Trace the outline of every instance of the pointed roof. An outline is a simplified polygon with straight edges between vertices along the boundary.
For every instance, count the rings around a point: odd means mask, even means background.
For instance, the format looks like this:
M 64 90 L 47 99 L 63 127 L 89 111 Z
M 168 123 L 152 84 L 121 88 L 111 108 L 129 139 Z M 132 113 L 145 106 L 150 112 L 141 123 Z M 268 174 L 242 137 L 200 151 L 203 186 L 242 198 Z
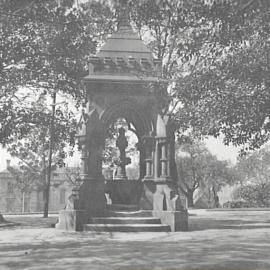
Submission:
M 112 82 L 116 84 L 122 83 L 141 84 L 158 81 L 161 68 L 161 61 L 158 59 L 154 59 L 151 51 L 144 43 L 137 33 L 132 28 L 127 17 L 122 15 L 122 19 L 119 24 L 117 31 L 107 38 L 106 42 L 95 56 L 90 57 L 89 74 L 88 76 L 84 77 L 84 82 L 88 84 L 99 82 L 100 83 L 105 83 Z
M 142 40 L 137 33 L 135 33 L 129 23 L 120 23 L 117 32 L 113 33 L 106 41 L 105 45 L 102 47 L 96 57 L 106 57 L 117 58 L 115 57 L 129 58 L 131 57 L 137 59 L 145 58 L 149 60 L 153 58 L 150 49 L 144 44 Z

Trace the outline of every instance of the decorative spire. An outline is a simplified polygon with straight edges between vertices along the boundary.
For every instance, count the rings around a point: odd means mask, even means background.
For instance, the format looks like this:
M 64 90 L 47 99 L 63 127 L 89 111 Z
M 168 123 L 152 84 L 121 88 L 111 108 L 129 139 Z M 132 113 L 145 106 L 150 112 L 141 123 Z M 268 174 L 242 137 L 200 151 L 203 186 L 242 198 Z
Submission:
M 119 0 L 119 4 L 120 8 L 119 7 L 118 25 L 118 29 L 123 28 L 130 28 L 129 14 L 128 7 L 128 0 Z

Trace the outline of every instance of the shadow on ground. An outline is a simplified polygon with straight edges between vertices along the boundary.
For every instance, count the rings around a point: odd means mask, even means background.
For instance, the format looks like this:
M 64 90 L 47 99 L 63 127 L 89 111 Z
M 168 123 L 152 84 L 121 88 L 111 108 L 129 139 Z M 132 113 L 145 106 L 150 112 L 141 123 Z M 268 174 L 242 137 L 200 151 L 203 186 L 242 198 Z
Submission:
M 191 214 L 196 214 L 189 217 L 189 231 L 197 231 L 213 229 L 221 230 L 228 229 L 253 229 L 266 228 L 270 228 L 270 211 L 249 211 L 251 212 L 238 210 L 236 211 L 214 211 L 212 212 L 196 210 L 192 213 L 194 211 L 190 210 Z
M 189 216 L 189 231 L 197 231 L 213 229 L 222 229 L 220 230 L 229 229 L 251 229 L 266 228 L 270 228 L 270 211 L 266 212 L 261 212 L 258 214 L 255 212 L 240 211 L 228 212 L 223 211 L 221 212 L 202 212 L 198 215 L 197 210 L 194 214 L 191 210 Z M 6 217 L 7 221 L 14 224 L 12 227 L 0 228 L 0 230 L 5 229 L 19 229 L 30 228 L 51 228 L 53 224 L 57 223 L 58 215 L 54 215 L 47 218 L 44 218 L 40 216 L 21 216 L 10 216 Z
M 197 239 L 179 239 L 179 241 L 170 241 L 163 237 L 159 240 L 151 241 L 119 241 L 108 239 L 96 239 L 87 237 L 61 243 L 49 242 L 26 244 L 19 243 L 15 246 L 0 246 L 0 269 L 33 269 L 37 270 L 50 269 L 63 269 L 67 270 L 72 269 L 122 269 L 136 270 L 157 269 L 169 270 L 176 269 L 243 269 L 265 269 L 270 266 L 268 258 L 269 244 L 267 239 L 259 244 L 250 245 L 247 240 L 243 241 L 239 237 L 237 246 L 232 246 L 230 241 L 219 240 L 215 237 L 202 240 L 200 237 Z
M 235 212 L 211 213 L 204 211 L 191 212 L 189 232 L 142 234 L 108 234 L 92 235 L 87 232 L 77 233 L 71 233 L 58 231 L 49 227 L 58 220 L 56 215 L 47 219 L 40 217 L 27 216 L 5 217 L 9 221 L 22 223 L 21 225 L 5 230 L 0 230 L 0 269 L 27 269 L 42 270 L 46 269 L 69 270 L 74 269 L 109 270 L 155 270 L 218 269 L 227 270 L 258 269 L 262 270 L 270 269 L 269 251 L 270 247 L 270 212 Z
M 270 228 L 270 222 L 268 221 L 258 223 L 258 221 L 252 221 L 239 219 L 239 220 L 232 219 L 230 220 L 215 220 L 212 218 L 201 218 L 199 219 L 190 219 L 189 222 L 189 231 L 207 230 L 212 229 L 223 229 L 221 230 L 228 229 L 251 229 L 266 228 Z
M 0 228 L 0 230 L 3 229 L 9 230 L 29 228 L 29 229 L 36 228 L 51 228 L 52 224 L 55 224 L 57 221 L 58 217 L 56 216 L 55 215 L 47 218 L 45 218 L 38 216 L 29 216 L 19 215 L 17 216 L 9 216 L 5 217 L 7 223 L 12 224 L 14 225 L 12 226 L 6 226 L 2 228 Z

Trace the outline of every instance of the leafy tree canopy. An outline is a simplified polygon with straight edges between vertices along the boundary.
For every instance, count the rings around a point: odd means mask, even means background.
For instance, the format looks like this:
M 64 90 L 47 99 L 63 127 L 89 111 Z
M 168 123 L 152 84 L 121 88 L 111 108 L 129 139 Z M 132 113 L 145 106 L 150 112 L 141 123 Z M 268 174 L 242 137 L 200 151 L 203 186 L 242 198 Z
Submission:
M 177 153 L 176 164 L 179 176 L 179 186 L 181 190 L 187 197 L 189 206 L 193 206 L 193 195 L 196 189 L 200 189 L 202 193 L 206 194 L 210 198 L 216 197 L 218 192 L 221 188 L 227 184 L 232 184 L 235 180 L 235 175 L 230 165 L 227 161 L 221 161 L 216 158 L 216 156 L 212 155 L 202 142 L 194 140 L 191 142 L 183 144 L 178 148 Z
M 27 136 L 21 140 L 14 138 L 13 142 L 9 144 L 7 149 L 11 155 L 19 158 L 24 166 L 28 166 L 33 172 L 38 173 L 41 177 L 46 178 L 46 172 L 48 165 L 48 156 L 50 141 L 50 136 L 49 132 L 50 128 L 51 113 L 42 99 L 31 105 L 35 108 L 37 112 L 41 112 L 32 127 Z M 76 126 L 76 122 L 73 116 L 68 109 L 62 110 L 56 108 L 55 119 L 54 118 L 55 131 L 52 139 L 54 143 L 53 156 L 53 168 L 64 166 L 64 161 L 68 154 L 72 155 L 72 147 L 75 143 L 74 138 Z M 70 147 L 70 153 L 68 150 Z
M 270 170 L 269 164 L 270 160 L 270 147 L 266 145 L 266 147 L 248 154 L 240 158 L 236 166 L 236 170 L 241 184 L 234 192 L 234 198 L 244 201 L 246 206 L 253 207 L 270 207 Z
M 0 108 L 1 127 L 0 136 L 2 143 L 13 132 L 23 135 L 30 129 L 23 123 L 31 121 L 31 109 L 26 110 L 16 105 L 17 90 L 21 87 L 41 88 L 50 93 L 56 90 L 68 93 L 77 98 L 82 96 L 80 80 L 87 70 L 87 59 L 89 54 L 94 52 L 100 40 L 115 27 L 118 15 L 122 13 L 123 2 L 127 2 L 132 21 L 157 57 L 161 58 L 163 63 L 162 76 L 171 82 L 168 111 L 178 124 L 181 132 L 191 128 L 203 135 L 224 136 L 225 144 L 246 145 L 250 148 L 257 148 L 268 140 L 270 124 L 269 119 L 269 11 L 269 1 L 265 0 L 233 1 L 235 0 L 219 1 L 194 0 L 190 1 L 163 0 L 107 1 L 85 1 L 76 9 L 73 1 L 37 0 L 12 1 L 0 0 L 1 10 L 0 81 L 1 85 Z
M 269 112 L 269 39 L 270 1 L 264 0 L 236 1 L 232 0 L 224 1 L 179 1 L 157 0 L 144 1 L 138 0 L 129 2 L 131 15 L 142 36 L 147 40 L 155 55 L 162 59 L 163 67 L 162 76 L 171 82 L 170 97 L 168 111 L 178 124 L 181 133 L 191 128 L 202 135 L 223 136 L 225 144 L 242 145 L 244 151 L 258 148 L 268 140 L 270 127 Z
M 34 96 L 40 95 L 40 91 L 50 94 L 54 92 L 67 94 L 81 102 L 83 95 L 82 87 L 80 83 L 83 76 L 87 74 L 88 55 L 95 52 L 97 42 L 101 37 L 101 31 L 106 32 L 111 26 L 110 16 L 106 17 L 106 7 L 94 2 L 83 9 L 74 8 L 73 1 L 58 1 L 52 0 L 46 1 L 36 0 L 30 1 L 0 0 L 0 13 L 1 17 L 0 28 L 1 41 L 0 46 L 0 84 L 1 88 L 0 99 L 0 143 L 5 144 L 11 135 L 22 137 L 30 131 L 39 116 L 42 121 L 45 115 L 41 116 L 41 112 L 37 114 L 35 108 L 21 106 L 21 101 L 25 98 L 23 94 L 26 89 L 32 89 Z
M 270 147 L 266 145 L 266 147 L 248 154 L 248 155 L 245 156 L 240 158 L 236 166 L 238 173 L 239 171 L 239 176 L 241 180 L 241 183 L 245 184 L 246 183 L 254 183 L 252 184 L 261 183 L 270 183 Z

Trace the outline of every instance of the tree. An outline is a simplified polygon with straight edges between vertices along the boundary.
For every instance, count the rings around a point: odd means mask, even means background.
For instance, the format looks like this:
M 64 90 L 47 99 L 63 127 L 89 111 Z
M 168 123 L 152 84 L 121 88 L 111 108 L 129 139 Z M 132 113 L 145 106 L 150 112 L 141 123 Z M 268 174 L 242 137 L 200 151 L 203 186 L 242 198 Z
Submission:
M 10 167 L 8 169 L 13 176 L 15 180 L 14 184 L 16 189 L 20 191 L 22 198 L 22 212 L 25 212 L 25 199 L 33 190 L 42 189 L 44 183 L 42 183 L 39 174 L 35 171 L 21 163 L 19 167 L 20 168 Z
M 2 92 L 0 96 L 0 116 L 1 120 L 0 133 L 0 143 L 9 144 L 26 137 L 33 152 L 37 151 L 37 144 L 42 149 L 39 157 L 48 154 L 50 159 L 51 154 L 46 152 L 46 142 L 47 130 L 51 131 L 51 149 L 53 137 L 59 143 L 58 147 L 67 144 L 64 140 L 76 134 L 72 131 L 71 123 L 75 125 L 73 121 L 67 125 L 66 129 L 62 127 L 58 130 L 65 133 L 53 134 L 54 124 L 54 114 L 51 118 L 50 112 L 44 113 L 33 106 L 24 106 L 24 101 L 29 96 L 25 94 L 25 89 L 30 89 L 37 97 L 42 93 L 53 97 L 57 93 L 69 95 L 77 100 L 77 105 L 81 103 L 84 94 L 80 85 L 81 77 L 87 74 L 87 61 L 89 54 L 95 52 L 97 41 L 100 37 L 99 31 L 101 27 L 95 22 L 104 20 L 103 29 L 110 18 L 101 15 L 96 11 L 104 11 L 103 6 L 97 3 L 89 4 L 87 12 L 84 7 L 74 9 L 74 1 L 58 1 L 52 0 L 44 2 L 39 0 L 18 2 L 2 0 L 1 13 L 4 17 L 1 23 L 1 31 L 3 39 L 0 48 L 1 57 L 0 74 Z M 47 179 L 47 186 L 44 216 L 48 216 L 48 203 L 50 179 L 50 160 L 49 166 L 45 165 L 46 158 L 42 157 L 41 168 L 43 177 Z M 66 123 L 72 118 L 59 109 L 55 112 L 62 118 L 66 116 Z M 13 144 L 9 149 L 13 154 L 25 160 L 31 157 L 20 157 Z M 26 146 L 24 141 L 19 147 L 25 155 Z M 54 152 L 59 152 L 59 149 L 54 149 Z M 31 158 L 38 159 L 33 154 Z M 61 156 L 65 155 L 61 149 Z M 57 134 L 61 137 L 56 138 Z
M 225 144 L 241 145 L 244 151 L 258 148 L 268 140 L 269 136 L 269 48 L 269 26 L 270 12 L 269 1 L 262 7 L 254 5 L 260 1 L 247 1 L 251 4 L 244 9 L 235 8 L 232 1 L 226 1 L 226 8 L 222 9 L 218 3 L 212 11 L 216 10 L 215 19 L 218 30 L 212 41 L 213 51 L 218 57 L 209 57 L 209 64 L 201 67 L 197 65 L 195 69 L 185 75 L 179 77 L 177 81 L 178 98 L 181 104 L 181 108 L 176 115 L 177 120 L 183 129 L 192 127 L 203 135 L 209 135 L 216 136 L 223 135 Z
M 167 106 L 166 112 L 176 122 L 180 133 L 191 128 L 200 134 L 218 136 L 223 133 L 225 142 L 240 145 L 248 144 L 250 148 L 256 148 L 267 140 L 270 125 L 268 120 L 269 86 L 268 52 L 269 44 L 267 38 L 269 31 L 269 2 L 256 0 L 247 1 L 215 1 L 137 0 L 128 2 L 128 10 L 135 25 L 153 50 L 156 56 L 162 60 L 163 65 L 161 77 L 168 79 L 170 97 L 160 96 L 162 107 Z M 30 108 L 16 105 L 23 99 L 18 93 L 25 87 L 41 90 L 51 95 L 57 91 L 67 93 L 81 101 L 83 94 L 80 85 L 80 78 L 86 74 L 88 54 L 95 52 L 96 46 L 106 33 L 110 32 L 116 24 L 124 1 L 108 1 L 111 5 L 100 2 L 89 1 L 75 8 L 73 1 L 37 0 L 29 1 L 1 0 L 1 34 L 2 38 L 0 47 L 1 61 L 0 67 L 1 83 L 0 108 L 0 139 L 3 144 L 14 138 L 22 138 L 28 133 L 39 116 Z
M 179 186 L 180 190 L 184 193 L 187 198 L 189 207 L 193 207 L 194 205 L 193 199 L 195 190 L 199 188 L 208 198 L 209 202 L 213 198 L 215 207 L 218 207 L 218 197 L 217 193 L 224 185 L 232 183 L 234 180 L 234 175 L 227 161 L 221 161 L 211 154 L 202 142 L 192 140 L 188 143 L 183 144 L 178 148 L 176 162 L 179 178 Z
M 247 205 L 249 207 L 269 207 L 270 205 L 270 195 L 269 197 L 270 191 L 270 183 L 259 183 L 255 184 L 247 184 L 240 187 L 234 192 L 234 196 L 236 199 L 240 199 L 246 203 L 243 205 Z
M 208 199 L 209 202 L 213 201 L 213 206 L 216 208 L 220 207 L 218 193 L 224 186 L 234 184 L 237 180 L 237 174 L 236 174 L 234 169 L 228 161 L 220 160 L 218 160 L 216 156 L 211 155 L 207 161 L 207 167 L 206 167 L 204 180 L 201 185 L 201 188 L 204 193 Z
M 191 144 L 186 144 L 182 146 L 179 150 L 181 151 L 183 156 L 177 156 L 176 161 L 179 178 L 179 186 L 181 190 L 187 198 L 189 207 L 194 207 L 193 198 L 194 191 L 199 188 L 200 184 L 203 180 L 203 172 L 205 165 L 202 159 L 204 156 L 209 154 L 208 150 L 205 147 L 202 143 L 196 143 L 198 144 L 190 143 Z
M 270 161 L 270 147 L 267 146 L 263 148 L 247 155 L 238 160 L 237 169 L 238 173 L 241 180 L 241 186 L 236 190 L 235 195 L 236 199 L 241 199 L 247 202 L 250 206 L 257 207 L 270 207 L 270 166 L 269 168 Z
M 87 8 L 74 8 L 73 1 L 60 1 L 52 0 L 46 1 L 36 0 L 12 1 L 1 0 L 1 6 L 0 13 L 1 17 L 0 72 L 0 83 L 1 87 L 0 100 L 0 141 L 3 145 L 14 134 L 23 137 L 29 130 L 35 116 L 31 108 L 25 109 L 18 105 L 25 97 L 24 93 L 25 89 L 42 90 L 50 95 L 55 92 L 68 94 L 72 97 L 77 99 L 79 103 L 82 101 L 83 93 L 81 85 L 81 77 L 87 74 L 88 64 L 88 56 L 95 52 L 97 41 L 101 39 L 100 30 L 100 24 L 106 31 L 106 24 L 110 25 L 110 17 L 100 16 L 106 13 L 106 8 L 97 3 L 87 4 Z
M 199 132 L 203 135 L 219 136 L 223 135 L 225 145 L 231 143 L 242 146 L 244 151 L 257 148 L 268 140 L 270 124 L 269 117 L 269 30 L 270 4 L 268 0 L 233 1 L 179 1 L 153 0 L 147 1 L 138 0 L 129 2 L 129 7 L 132 18 L 140 32 L 154 52 L 156 57 L 162 59 L 163 67 L 161 76 L 169 80 L 170 90 L 170 97 L 166 100 L 168 112 L 176 122 L 181 133 L 192 128 L 195 132 Z
M 23 31 L 24 20 L 17 16 L 16 12 L 22 9 L 21 3 L 26 4 L 26 1 L 10 1 L 0 0 L 0 15 L 1 19 L 0 24 L 0 34 L 1 38 L 0 47 L 0 121 L 0 143 L 5 144 L 10 135 L 15 133 L 19 136 L 24 135 L 30 128 L 26 125 L 27 119 L 31 114 L 31 110 L 23 108 L 20 103 L 24 97 L 20 98 L 17 93 L 18 89 L 26 83 L 26 79 L 23 75 L 23 68 L 22 63 L 25 58 L 27 58 L 27 48 L 29 48 L 29 43 L 33 42 L 33 39 L 31 35 L 27 36 Z
M 68 154 L 69 147 L 73 148 L 75 142 L 74 141 L 76 122 L 68 108 L 64 109 L 56 108 L 54 121 L 55 129 L 52 139 L 50 134 L 51 118 L 51 112 L 47 107 L 45 98 L 44 100 L 44 95 L 41 95 L 40 99 L 31 105 L 33 110 L 35 110 L 38 117 L 27 137 L 21 140 L 17 140 L 14 137 L 14 142 L 9 144 L 7 150 L 14 156 L 20 159 L 23 164 L 33 173 L 35 173 L 37 182 L 41 182 L 45 200 L 44 207 L 44 216 L 48 216 L 49 194 L 49 190 L 50 186 L 49 175 L 51 173 L 49 161 L 50 141 L 54 140 L 54 147 L 52 150 L 52 168 L 60 167 L 64 166 L 64 161 Z

